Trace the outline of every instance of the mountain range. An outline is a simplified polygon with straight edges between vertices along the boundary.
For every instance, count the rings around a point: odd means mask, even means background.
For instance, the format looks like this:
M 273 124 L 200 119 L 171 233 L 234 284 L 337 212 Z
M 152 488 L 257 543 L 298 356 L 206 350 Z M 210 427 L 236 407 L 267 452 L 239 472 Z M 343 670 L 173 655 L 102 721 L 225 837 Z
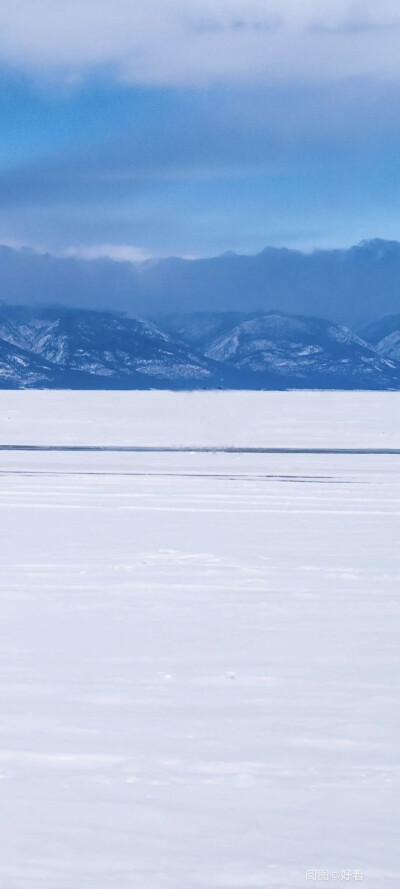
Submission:
M 0 365 L 0 386 L 21 388 L 35 386 L 48 386 L 58 388 L 128 388 L 132 389 L 218 387 L 239 387 L 239 381 L 234 370 L 193 351 L 189 346 L 147 320 L 137 320 L 114 313 L 53 307 L 39 308 L 2 305 L 0 309 L 0 362 L 3 356 L 11 369 L 3 373 Z
M 135 319 L 119 313 L 54 306 L 44 307 L 4 305 L 0 306 L 0 388 L 161 389 L 276 389 L 299 388 L 352 389 L 400 389 L 400 316 L 386 317 L 358 332 L 324 319 L 273 312 L 181 313 L 159 317 L 156 321 Z

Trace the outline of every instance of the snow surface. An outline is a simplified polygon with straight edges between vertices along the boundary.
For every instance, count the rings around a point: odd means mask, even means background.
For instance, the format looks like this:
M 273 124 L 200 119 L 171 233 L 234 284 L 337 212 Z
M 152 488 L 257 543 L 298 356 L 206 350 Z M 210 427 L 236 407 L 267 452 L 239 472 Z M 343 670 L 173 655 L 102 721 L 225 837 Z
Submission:
M 0 444 L 131 446 L 155 446 L 218 447 L 231 446 L 254 447 L 378 447 L 400 448 L 400 392 L 337 392 L 327 391 L 250 392 L 220 391 L 187 393 L 151 391 L 114 392 L 100 391 L 6 391 L 0 391 Z
M 316 454 L 138 453 L 9 450 L 0 452 L 1 541 L 0 572 L 2 603 L 0 631 L 1 695 L 0 758 L 1 825 L 0 886 L 9 889 L 295 889 L 309 885 L 307 870 L 361 872 L 365 889 L 390 889 L 400 884 L 398 826 L 400 721 L 398 687 L 400 456 L 395 454 Z M 0 444 L 177 445 L 395 448 L 400 446 L 400 394 L 342 393 L 129 393 L 1 392 L 0 397 Z

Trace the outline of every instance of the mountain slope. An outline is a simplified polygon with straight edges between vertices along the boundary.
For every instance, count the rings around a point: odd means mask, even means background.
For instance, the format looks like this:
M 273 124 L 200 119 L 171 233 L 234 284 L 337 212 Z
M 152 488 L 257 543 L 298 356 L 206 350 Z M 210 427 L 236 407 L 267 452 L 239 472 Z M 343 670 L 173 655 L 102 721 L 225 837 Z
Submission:
M 372 343 L 380 354 L 389 359 L 400 362 L 400 315 L 387 316 L 369 325 L 362 331 L 362 335 L 370 342 Z
M 69 309 L 54 307 L 37 310 L 18 307 L 0 306 L 0 337 L 16 347 L 30 353 L 63 372 L 65 381 L 72 374 L 73 379 L 78 372 L 99 381 L 99 385 L 139 388 L 164 387 L 184 388 L 218 386 L 234 380 L 235 372 L 222 368 L 203 356 L 197 354 L 150 322 L 136 320 L 111 313 Z
M 238 369 L 256 376 L 261 384 L 270 385 L 271 373 L 288 386 L 328 388 L 398 388 L 400 384 L 400 365 L 383 357 L 371 346 L 347 329 L 320 319 L 269 314 L 241 323 L 214 341 L 207 350 L 207 356 L 222 362 L 228 362 Z
M 257 317 L 261 313 L 231 312 L 185 312 L 158 317 L 157 322 L 162 328 L 197 350 L 204 352 L 213 341 L 242 322 Z
M 35 355 L 0 338 L 0 389 L 39 388 L 64 388 L 64 373 L 59 368 Z M 71 374 L 69 385 L 75 388 L 88 386 L 89 381 L 85 374 Z
M 114 313 L 53 307 L 40 309 L 4 306 L 0 307 L 0 388 L 43 388 L 148 389 L 241 388 L 245 389 L 328 388 L 400 389 L 400 361 L 394 360 L 397 334 L 395 329 L 373 347 L 347 329 L 324 320 L 275 313 L 244 315 L 208 313 L 174 317 L 175 336 L 149 321 L 140 321 Z M 176 334 L 197 340 L 197 351 Z M 388 319 L 384 319 L 374 336 L 388 329 Z M 384 348 L 394 353 L 390 359 L 383 354 Z M 206 353 L 200 355 L 200 341 Z

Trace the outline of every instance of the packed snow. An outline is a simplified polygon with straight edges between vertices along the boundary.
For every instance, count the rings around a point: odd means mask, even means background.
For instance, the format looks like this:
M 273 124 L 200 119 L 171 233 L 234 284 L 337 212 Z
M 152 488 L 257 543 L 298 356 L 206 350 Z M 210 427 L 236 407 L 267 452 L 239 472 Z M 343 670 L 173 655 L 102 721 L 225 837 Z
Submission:
M 1 824 L 0 887 L 9 889 L 296 889 L 317 883 L 361 885 L 367 889 L 394 889 L 400 882 L 398 826 L 400 722 L 398 686 L 400 472 L 400 393 L 128 393 L 0 392 L 0 406 L 1 488 L 1 703 L 0 754 Z M 286 448 L 288 453 L 253 453 L 246 448 Z M 156 447 L 190 448 L 183 452 L 151 451 Z M 149 452 L 116 450 L 145 446 Z

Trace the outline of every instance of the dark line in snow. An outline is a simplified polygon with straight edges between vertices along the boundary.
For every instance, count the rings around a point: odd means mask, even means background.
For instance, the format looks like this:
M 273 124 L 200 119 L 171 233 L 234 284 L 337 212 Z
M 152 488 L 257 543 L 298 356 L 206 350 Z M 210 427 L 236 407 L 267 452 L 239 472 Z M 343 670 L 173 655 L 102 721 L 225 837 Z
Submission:
M 0 451 L 9 452 L 42 452 L 113 453 L 149 454 L 153 453 L 168 454 L 232 454 L 255 455 L 259 454 L 272 455 L 286 454 L 299 455 L 400 455 L 400 448 L 349 448 L 309 447 L 215 447 L 139 446 L 55 445 L 24 445 L 0 444 Z
M 7 476 L 20 476 L 29 478 L 38 476 L 63 478 L 67 477 L 126 478 L 172 478 L 209 479 L 227 481 L 276 481 L 282 483 L 314 484 L 313 483 L 338 485 L 343 484 L 351 485 L 361 484 L 361 482 L 338 479 L 329 477 L 311 476 L 304 477 L 295 475 L 289 476 L 253 473 L 249 474 L 213 473 L 203 472 L 199 473 L 185 472 L 119 472 L 113 471 L 109 472 L 91 471 L 31 470 L 0 470 L 0 477 Z

